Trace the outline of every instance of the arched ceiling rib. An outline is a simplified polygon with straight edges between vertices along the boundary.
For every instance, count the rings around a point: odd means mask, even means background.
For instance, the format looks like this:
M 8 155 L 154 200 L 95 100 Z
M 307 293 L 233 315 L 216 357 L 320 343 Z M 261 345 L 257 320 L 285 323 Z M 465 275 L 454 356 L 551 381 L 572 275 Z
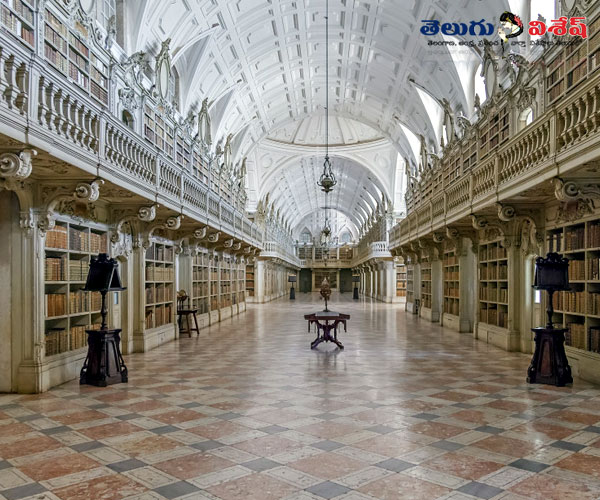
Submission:
M 300 225 L 302 220 L 308 215 L 315 212 L 322 212 L 326 206 L 345 214 L 358 229 L 374 213 L 380 200 L 378 192 L 383 191 L 379 182 L 366 168 L 354 161 L 338 157 L 333 157 L 334 172 L 338 179 L 338 183 L 332 193 L 326 197 L 324 193 L 317 188 L 316 184 L 320 175 L 322 158 L 318 157 L 309 158 L 305 157 L 298 162 L 279 171 L 272 187 L 264 193 L 263 200 L 269 193 L 269 198 L 277 209 L 281 209 L 281 215 L 295 228 Z
M 221 28 L 210 35 L 208 46 L 199 63 L 201 77 L 183 92 L 193 94 L 184 100 L 191 104 L 207 97 L 212 100 L 230 86 L 235 87 L 235 96 L 227 107 L 228 123 L 237 130 L 251 122 L 251 130 L 243 147 L 247 148 L 287 119 L 312 114 L 324 104 L 324 35 L 324 0 L 291 2 L 260 0 L 173 0 L 169 2 L 147 0 L 135 11 L 141 15 L 142 28 L 137 31 L 135 50 L 145 50 L 170 36 L 172 51 L 185 46 L 188 41 L 218 23 Z M 397 125 L 392 117 L 397 113 L 417 133 L 421 133 L 432 140 L 435 136 L 426 118 L 425 111 L 407 80 L 410 76 L 439 99 L 446 98 L 456 107 L 468 109 L 457 72 L 440 72 L 440 47 L 431 48 L 426 44 L 432 38 L 420 35 L 421 19 L 459 20 L 484 19 L 494 22 L 508 5 L 506 0 L 494 3 L 439 0 L 354 1 L 350 0 L 330 0 L 330 94 L 333 98 L 332 108 L 352 116 L 358 121 L 376 124 L 378 130 L 397 141 Z

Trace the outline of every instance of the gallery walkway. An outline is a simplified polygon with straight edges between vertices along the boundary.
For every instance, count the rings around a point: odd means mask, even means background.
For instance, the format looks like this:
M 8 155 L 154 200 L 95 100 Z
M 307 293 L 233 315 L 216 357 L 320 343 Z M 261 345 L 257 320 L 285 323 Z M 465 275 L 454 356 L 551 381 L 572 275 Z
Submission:
M 506 352 L 407 315 L 402 307 L 364 301 L 353 303 L 348 295 L 333 298 L 332 309 L 352 314 L 342 353 L 327 343 L 312 352 L 303 314 L 322 308 L 318 295 L 299 295 L 294 304 L 285 299 L 265 305 L 250 306 L 247 313 L 201 332 L 200 337 L 185 338 L 147 353 L 127 357 L 130 382 L 103 389 L 79 385 L 74 381 L 40 396 L 0 395 L 0 499 L 155 499 L 172 498 L 240 500 L 379 499 L 590 499 L 600 497 L 600 388 L 576 380 L 573 388 L 527 385 L 524 380 L 529 356 Z

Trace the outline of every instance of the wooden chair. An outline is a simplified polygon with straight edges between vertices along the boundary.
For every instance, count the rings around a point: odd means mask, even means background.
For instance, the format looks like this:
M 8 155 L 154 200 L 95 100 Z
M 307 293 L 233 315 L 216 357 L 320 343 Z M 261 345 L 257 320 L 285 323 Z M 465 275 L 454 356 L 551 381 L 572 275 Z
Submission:
M 180 290 L 177 294 L 177 310 L 179 329 L 180 334 L 187 333 L 190 338 L 193 330 L 199 335 L 199 331 L 196 314 L 197 310 L 190 307 L 190 298 L 184 290 Z M 190 321 L 190 316 L 193 316 L 194 327 L 191 326 Z M 183 330 L 183 322 L 185 318 L 186 328 Z

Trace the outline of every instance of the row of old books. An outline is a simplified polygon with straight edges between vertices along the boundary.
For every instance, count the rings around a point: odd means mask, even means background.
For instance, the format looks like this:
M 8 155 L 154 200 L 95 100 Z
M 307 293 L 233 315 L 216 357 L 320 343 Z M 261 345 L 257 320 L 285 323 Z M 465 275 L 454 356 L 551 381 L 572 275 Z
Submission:
M 172 316 L 172 307 L 169 303 L 163 306 L 159 306 L 155 308 L 155 326 L 158 327 L 167 324 L 171 323 L 173 321 Z
M 83 251 L 87 252 L 89 247 L 88 245 L 89 239 L 89 235 L 88 231 L 84 230 L 79 230 L 73 227 L 69 227 L 69 250 Z
M 565 251 L 577 250 L 584 247 L 585 226 L 580 227 L 572 228 L 568 229 L 565 233 Z
M 208 283 L 204 282 L 206 283 L 193 283 L 193 297 L 200 297 L 207 296 L 208 294 Z
M 67 228 L 63 226 L 57 225 L 46 233 L 46 248 L 68 249 L 68 245 Z
M 101 325 L 98 323 L 85 326 L 72 326 L 68 332 L 65 328 L 55 328 L 47 330 L 45 337 L 45 351 L 47 356 L 53 355 L 82 348 L 87 345 L 87 335 L 86 330 L 99 330 Z
M 193 273 L 193 280 L 196 281 L 203 281 L 208 280 L 208 272 L 206 268 L 194 268 Z
M 450 314 L 455 315 L 459 315 L 459 302 L 455 300 L 446 300 L 444 306 L 444 312 Z
M 166 282 L 173 281 L 174 271 L 172 267 L 160 267 L 153 264 L 146 264 L 145 275 L 147 281 L 164 281 Z
M 51 317 L 62 316 L 67 314 L 67 306 L 66 295 L 62 293 L 47 293 L 45 296 L 45 313 L 46 317 Z
M 460 274 L 458 270 L 454 270 L 456 271 L 445 271 L 444 274 L 444 279 L 447 281 L 455 281 L 459 280 L 459 276 Z
M 452 297 L 457 298 L 460 296 L 460 290 L 458 284 L 454 283 L 446 283 L 444 286 L 444 295 L 448 297 Z
M 588 302 L 587 304 L 588 314 L 596 315 L 600 315 L 600 292 L 589 292 L 588 295 Z
M 457 265 L 458 261 L 458 260 L 457 256 L 453 255 L 454 256 L 450 256 L 446 255 L 443 261 L 443 265 L 446 266 L 450 266 Z
M 60 257 L 51 257 L 49 256 L 45 258 L 45 281 L 66 281 L 66 271 L 67 257 L 68 256 L 64 255 Z
M 588 280 L 596 281 L 600 280 L 600 257 L 588 257 Z
M 72 281 L 86 281 L 89 270 L 89 262 L 81 260 L 69 260 L 69 279 Z
M 72 292 L 69 293 L 69 313 L 72 314 L 80 313 L 89 311 L 90 304 L 88 292 L 81 290 L 78 291 Z
M 572 281 L 585 280 L 585 260 L 569 260 L 568 277 L 571 282 Z
M 580 323 L 570 323 L 566 324 L 567 330 L 565 333 L 565 341 L 567 345 L 571 346 L 576 348 L 585 350 L 585 325 Z
M 480 247 L 479 253 L 479 257 L 481 261 L 500 259 L 503 259 L 507 257 L 507 249 L 498 245 L 492 245 L 488 247 L 484 246 Z
M 482 280 L 503 280 L 507 279 L 508 265 L 501 265 L 497 266 L 495 265 L 485 266 L 485 265 L 481 267 L 480 278 Z
M 600 248 L 600 222 L 596 222 L 588 225 L 588 248 Z

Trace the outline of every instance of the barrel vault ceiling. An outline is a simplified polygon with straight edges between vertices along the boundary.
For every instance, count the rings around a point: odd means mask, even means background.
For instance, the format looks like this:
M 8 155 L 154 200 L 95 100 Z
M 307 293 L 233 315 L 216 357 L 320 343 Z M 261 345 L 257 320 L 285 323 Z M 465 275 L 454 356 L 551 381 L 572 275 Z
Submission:
M 161 41 L 171 37 L 172 60 L 179 76 L 181 113 L 196 110 L 203 99 L 209 99 L 215 143 L 233 133 L 235 158 L 248 157 L 248 188 L 251 212 L 270 192 L 269 201 L 289 217 L 285 220 L 292 228 L 307 216 L 307 210 L 318 210 L 318 189 L 315 183 L 323 163 L 325 86 L 325 0 L 138 0 L 126 3 L 126 23 L 135 25 L 125 40 L 126 52 L 147 51 L 156 54 Z M 339 178 L 353 176 L 352 188 L 336 187 L 340 211 L 356 224 L 361 223 L 355 194 L 373 188 L 367 184 L 378 182 L 380 194 L 393 202 L 397 179 L 395 157 L 416 159 L 401 125 L 425 137 L 431 148 L 437 148 L 436 126 L 429 117 L 417 90 L 420 86 L 438 100 L 447 98 L 455 112 L 470 116 L 472 112 L 472 98 L 465 95 L 459 74 L 446 48 L 427 46 L 431 37 L 420 35 L 421 20 L 465 21 L 485 19 L 496 24 L 501 12 L 509 8 L 507 0 L 492 2 L 459 0 L 329 0 L 330 45 L 329 52 L 331 139 L 344 159 L 337 164 Z M 279 170 L 284 170 L 284 178 L 295 182 L 282 185 Z M 277 147 L 285 154 L 274 154 Z

